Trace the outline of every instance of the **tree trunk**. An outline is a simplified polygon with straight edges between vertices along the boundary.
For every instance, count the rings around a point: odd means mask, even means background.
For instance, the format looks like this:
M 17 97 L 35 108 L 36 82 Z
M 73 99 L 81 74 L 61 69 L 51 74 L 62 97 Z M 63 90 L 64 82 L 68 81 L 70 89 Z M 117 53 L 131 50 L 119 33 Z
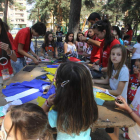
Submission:
M 5 0 L 4 7 L 4 22 L 7 23 L 7 18 L 8 6 L 8 0 Z
M 82 0 L 71 0 L 70 9 L 69 25 L 69 30 L 67 31 L 72 32 L 74 33 L 74 37 L 76 40 L 77 33 L 79 29 L 80 20 L 80 16 L 81 8 Z

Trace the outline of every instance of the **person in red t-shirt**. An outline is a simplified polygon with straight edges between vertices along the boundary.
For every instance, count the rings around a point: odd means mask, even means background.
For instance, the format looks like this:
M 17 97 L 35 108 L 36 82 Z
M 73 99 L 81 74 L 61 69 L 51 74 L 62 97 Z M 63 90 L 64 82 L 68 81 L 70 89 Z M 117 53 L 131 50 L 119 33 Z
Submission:
M 100 48 L 94 45 L 92 45 L 91 55 L 90 59 L 91 63 L 96 63 L 100 58 Z M 92 27 L 90 28 L 89 29 L 89 34 L 88 32 L 89 37 L 93 39 L 94 40 L 96 40 L 101 42 L 103 41 L 99 39 L 94 33 L 94 31 Z
M 97 39 L 96 41 L 96 36 L 94 40 L 92 38 L 81 36 L 81 39 L 79 40 L 85 41 L 89 44 L 91 44 L 95 46 L 100 47 L 101 42 Z M 91 25 L 96 23 L 96 22 L 101 20 L 101 18 L 99 14 L 95 12 L 93 12 L 93 14 L 92 12 L 88 18 L 88 22 L 92 23 L 91 24 Z
M 31 39 L 33 36 L 39 37 L 37 36 L 44 36 L 46 32 L 46 27 L 44 23 L 39 22 L 35 24 L 34 24 L 31 28 L 27 27 L 20 30 L 19 31 L 16 36 L 14 40 L 14 44 L 16 48 L 17 61 L 16 62 L 10 61 L 13 63 L 11 63 L 13 68 L 15 72 L 16 73 L 20 71 L 26 64 L 26 62 L 24 56 L 28 57 L 28 58 L 32 59 L 35 64 L 38 64 L 41 59 L 30 49 L 30 45 Z M 31 55 L 27 52 L 29 52 L 33 55 Z
M 130 75 L 129 86 L 128 87 L 127 98 L 128 104 L 132 104 L 131 103 L 133 100 L 135 96 L 137 89 L 140 85 L 140 79 L 139 64 L 140 63 L 138 58 L 135 62 L 135 64 L 133 66 L 133 71 L 134 73 Z
M 97 64 L 93 66 L 94 71 L 95 70 L 98 71 L 98 75 L 97 72 L 93 72 L 93 76 L 94 78 L 98 78 L 102 76 L 102 72 L 106 72 L 107 71 L 108 59 L 110 55 L 110 51 L 113 46 L 117 44 L 121 44 L 120 43 L 117 39 L 116 40 L 113 36 L 111 32 L 111 26 L 109 21 L 105 19 L 106 20 L 101 20 L 96 22 L 93 27 L 95 35 L 100 39 L 104 39 L 100 45 L 100 56 L 101 56 L 99 61 L 95 63 Z
M 131 42 L 133 35 L 133 31 L 130 24 L 127 24 L 126 27 L 126 31 L 127 29 L 126 34 L 130 36 L 129 41 L 130 43 L 128 44 L 131 44 Z
M 0 18 L 0 88 L 2 87 L 3 83 L 4 80 L 8 79 L 13 76 L 13 70 L 11 66 L 10 59 L 13 59 L 11 60 L 16 61 L 17 59 L 15 52 L 14 53 L 15 48 L 12 42 L 11 43 L 9 37 L 8 39 L 7 31 L 5 29 L 3 21 Z

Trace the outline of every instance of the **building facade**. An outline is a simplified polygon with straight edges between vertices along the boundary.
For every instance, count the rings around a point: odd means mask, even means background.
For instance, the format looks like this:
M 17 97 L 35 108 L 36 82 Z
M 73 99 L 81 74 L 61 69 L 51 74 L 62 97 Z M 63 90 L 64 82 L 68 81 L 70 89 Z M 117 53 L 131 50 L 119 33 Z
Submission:
M 8 6 L 8 16 L 7 14 L 8 19 L 10 22 L 11 25 L 12 23 L 15 27 L 20 28 L 25 28 L 27 25 L 27 16 L 26 3 L 27 5 L 26 0 L 15 0 L 18 4 L 26 8 L 24 10 L 20 10 L 14 5 L 12 5 Z M 3 18 L 3 13 L 1 10 L 0 14 L 0 18 Z

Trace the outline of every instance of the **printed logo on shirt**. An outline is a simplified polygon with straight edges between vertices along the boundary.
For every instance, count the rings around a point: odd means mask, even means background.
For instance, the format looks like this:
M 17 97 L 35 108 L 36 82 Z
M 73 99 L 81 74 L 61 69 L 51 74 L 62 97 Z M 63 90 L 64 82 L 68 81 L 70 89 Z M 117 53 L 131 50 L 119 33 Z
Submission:
M 107 52 L 105 50 L 103 53 L 103 57 L 106 58 L 107 58 Z

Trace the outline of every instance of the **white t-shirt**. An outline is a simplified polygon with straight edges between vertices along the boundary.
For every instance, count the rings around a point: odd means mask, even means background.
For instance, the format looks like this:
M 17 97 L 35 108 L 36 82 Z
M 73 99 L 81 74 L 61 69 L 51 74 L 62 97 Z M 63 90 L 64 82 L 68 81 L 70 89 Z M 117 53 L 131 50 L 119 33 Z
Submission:
M 77 42 L 78 49 L 83 49 L 83 51 L 86 51 L 87 45 L 87 43 L 83 42 Z
M 127 67 L 125 66 L 127 65 L 123 65 L 123 66 L 120 72 L 118 79 L 115 79 L 114 76 L 116 75 L 117 71 L 118 70 L 113 70 L 111 78 L 109 79 L 109 83 L 112 90 L 117 90 L 119 82 L 120 81 L 126 81 L 125 86 L 121 95 L 122 96 L 126 99 L 127 102 L 127 93 L 129 78 L 129 71 Z
M 78 57 L 78 56 L 75 44 L 72 45 L 68 44 L 66 45 L 68 45 L 67 48 L 67 52 L 71 52 L 69 51 L 73 52 L 68 56 L 77 57 Z
M 136 43 L 133 47 L 137 49 L 136 50 L 131 59 L 139 59 L 140 57 L 140 43 Z
M 31 40 L 30 49 L 35 53 L 34 45 L 32 41 Z
M 140 117 L 140 87 L 138 88 L 133 101 L 132 102 L 130 106 L 135 113 Z M 128 134 L 131 140 L 140 140 L 140 127 L 137 123 L 135 126 L 131 127 L 128 128 Z

